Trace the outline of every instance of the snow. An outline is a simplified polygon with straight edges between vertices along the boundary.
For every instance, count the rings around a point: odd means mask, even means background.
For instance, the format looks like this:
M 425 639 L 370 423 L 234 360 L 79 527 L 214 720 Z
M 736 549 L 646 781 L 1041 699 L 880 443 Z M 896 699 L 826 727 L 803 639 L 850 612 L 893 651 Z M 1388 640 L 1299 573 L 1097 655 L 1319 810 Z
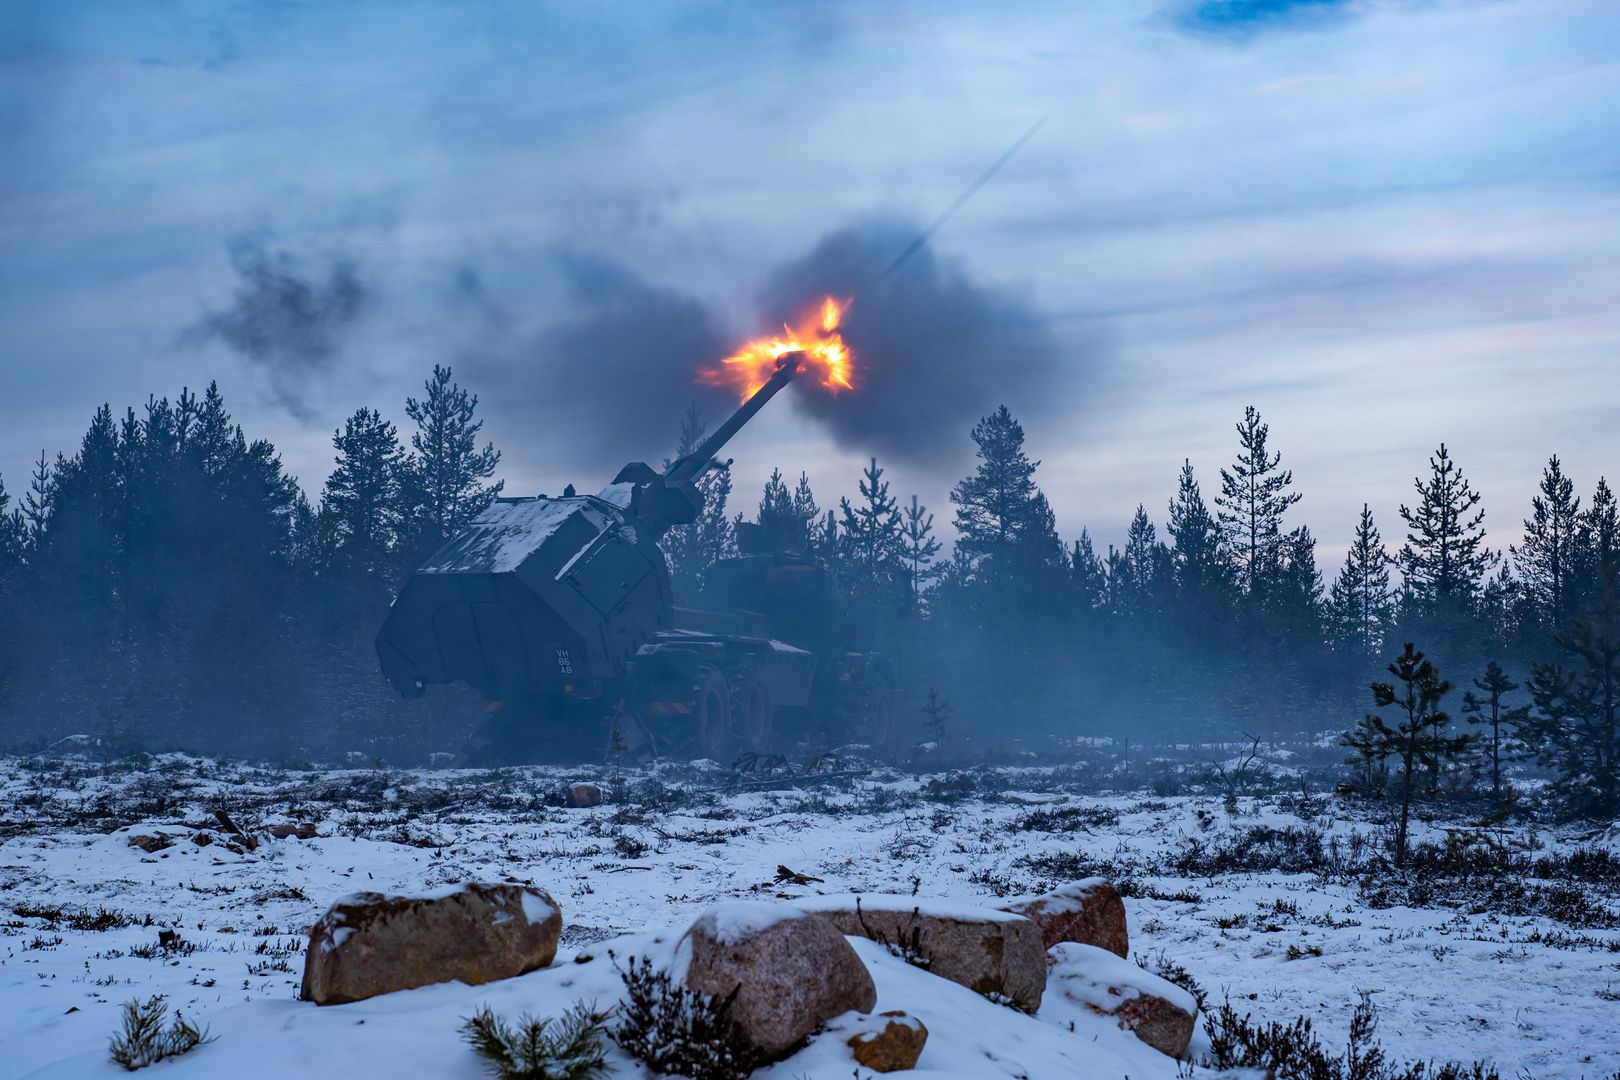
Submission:
M 1058 889 L 1037 896 L 1009 897 L 1003 902 L 1006 907 L 1027 905 L 1036 901 L 1042 902 L 1044 911 L 1051 915 L 1067 914 L 1083 910 L 1085 901 L 1095 890 L 1108 884 L 1106 878 L 1090 877 L 1063 886 Z
M 571 516 L 580 515 L 591 527 L 583 541 L 592 540 L 608 522 L 606 514 L 581 500 L 538 499 L 498 501 L 485 510 L 457 540 L 420 569 L 420 573 L 501 573 L 514 571 L 548 538 L 559 530 Z
M 626 510 L 630 508 L 635 485 L 628 482 L 623 482 L 608 485 L 599 492 L 596 497 L 620 509 Z
M 160 1066 L 164 1080 L 229 1077 L 235 1080 L 279 1080 L 288 1076 L 341 1077 L 345 1080 L 395 1080 L 402 1076 L 473 1078 L 483 1075 L 479 1061 L 458 1037 L 462 1020 L 484 1004 L 503 1015 L 556 1015 L 578 1000 L 606 1007 L 619 1000 L 622 985 L 606 949 L 621 957 L 662 954 L 660 937 L 644 934 L 617 938 L 589 951 L 585 960 L 566 962 L 513 979 L 472 987 L 451 983 L 400 992 L 354 1004 L 323 1007 L 283 1000 L 254 1001 L 204 1016 L 215 1041 Z M 914 1076 L 936 1080 L 998 1080 L 1017 1077 L 1130 1076 L 1145 1080 L 1173 1080 L 1176 1064 L 1103 1021 L 1075 1033 L 1028 1017 L 906 964 L 875 943 L 849 939 L 875 980 L 878 1010 L 903 1009 L 926 1025 L 929 1036 Z M 789 1059 L 753 1074 L 764 1080 L 847 1080 L 856 1070 L 845 1043 L 851 1027 L 836 1023 Z M 42 1080 L 92 1080 L 125 1076 L 98 1045 L 26 1075 Z M 610 1060 L 616 1077 L 647 1077 L 652 1075 L 612 1046 Z
M 853 910 L 858 902 L 863 910 L 908 913 L 916 911 L 923 915 L 952 919 L 988 922 L 1013 922 L 1024 917 L 995 909 L 1000 900 L 956 901 L 932 897 L 882 893 L 826 895 L 801 898 L 794 902 L 807 912 Z
M 739 943 L 780 923 L 806 917 L 802 908 L 784 903 L 769 903 L 753 901 L 725 901 L 710 907 L 699 918 L 694 927 L 701 927 L 720 944 L 731 945 Z
M 1043 1019 L 1059 1023 L 1051 1014 L 1054 1006 L 1061 1009 L 1061 1002 L 1072 1002 L 1088 1008 L 1112 1012 L 1122 1004 L 1146 994 L 1161 998 L 1190 1014 L 1197 1013 L 1197 1002 L 1191 993 L 1142 969 L 1137 965 L 1106 950 L 1080 943 L 1064 942 L 1051 947 L 1047 989 L 1040 1009 Z
M 532 925 L 542 923 L 552 917 L 557 911 L 556 906 L 546 901 L 541 895 L 525 890 L 521 895 L 521 905 L 524 916 L 527 922 Z
M 689 923 L 715 902 L 766 901 L 801 909 L 834 900 L 975 913 L 1091 876 L 1102 863 L 1125 888 L 1132 957 L 1171 959 L 1258 1022 L 1308 1016 L 1327 1043 L 1340 1045 L 1361 990 L 1373 994 L 1385 1050 L 1394 1058 L 1488 1059 L 1506 1075 L 1558 1080 L 1606 1076 L 1620 1069 L 1613 994 L 1620 990 L 1620 929 L 1463 907 L 1369 900 L 1356 884 L 1276 871 L 1186 877 L 1165 871 L 1165 858 L 1260 827 L 1319 827 L 1342 843 L 1374 832 L 1363 805 L 1319 797 L 1313 810 L 1270 797 L 1169 796 L 1089 793 L 1062 770 L 1008 770 L 1001 784 L 931 802 L 928 777 L 886 773 L 793 790 L 727 789 L 724 769 L 689 766 L 610 777 L 617 801 L 587 812 L 548 805 L 547 797 L 578 771 L 333 769 L 295 772 L 166 755 L 140 767 L 0 757 L 0 1080 L 38 1073 L 67 1080 L 122 1075 L 104 1054 L 123 1002 L 156 994 L 210 1028 L 218 1041 L 159 1069 L 165 1076 L 472 1077 L 483 1075 L 456 1033 L 460 1020 L 486 1001 L 501 1014 L 555 1014 L 575 1000 L 615 1001 L 623 986 L 605 952 L 668 955 Z M 417 896 L 470 881 L 519 881 L 547 891 L 564 911 L 563 941 L 555 967 L 482 987 L 434 986 L 340 1007 L 295 1002 L 307 929 L 337 897 L 358 891 Z M 1086 1009 L 1027 1018 L 897 961 L 877 944 L 854 939 L 879 988 L 878 1009 L 906 1009 L 930 1028 L 920 1076 L 1171 1078 L 1175 1067 Z M 222 804 L 245 829 L 266 821 L 316 821 L 318 839 L 268 839 L 242 854 L 190 841 Z M 832 1031 L 762 1077 L 848 1077 L 853 1067 Z M 1513 829 L 1504 839 L 1550 853 L 1600 839 L 1592 829 Z M 49 909 L 88 914 L 105 908 L 118 917 L 110 927 L 78 929 Z M 997 791 L 1066 795 L 1061 807 L 1010 804 Z M 129 836 L 165 832 L 177 843 L 151 855 L 129 845 Z M 824 880 L 804 887 L 778 882 L 778 865 Z M 188 948 L 155 951 L 159 928 L 176 930 Z M 1414 822 L 1419 837 L 1441 837 L 1446 823 Z M 615 1076 L 639 1077 L 639 1068 L 615 1056 Z M 1036 828 L 1034 818 L 1082 815 Z

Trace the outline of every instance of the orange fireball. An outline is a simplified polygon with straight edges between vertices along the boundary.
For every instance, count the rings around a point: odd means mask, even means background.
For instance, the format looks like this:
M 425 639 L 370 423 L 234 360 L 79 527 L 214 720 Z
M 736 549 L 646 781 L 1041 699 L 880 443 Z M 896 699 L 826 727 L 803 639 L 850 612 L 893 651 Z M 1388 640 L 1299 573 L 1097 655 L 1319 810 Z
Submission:
M 834 393 L 853 388 L 850 351 L 838 331 L 847 303 L 828 296 L 798 328 L 785 326 L 783 336 L 756 339 L 747 343 L 736 352 L 720 361 L 718 366 L 700 370 L 699 381 L 707 385 L 728 386 L 738 390 L 741 400 L 746 400 L 765 383 L 776 370 L 778 360 L 787 353 L 796 351 L 804 353 L 803 370 L 808 375 L 818 376 L 822 386 Z

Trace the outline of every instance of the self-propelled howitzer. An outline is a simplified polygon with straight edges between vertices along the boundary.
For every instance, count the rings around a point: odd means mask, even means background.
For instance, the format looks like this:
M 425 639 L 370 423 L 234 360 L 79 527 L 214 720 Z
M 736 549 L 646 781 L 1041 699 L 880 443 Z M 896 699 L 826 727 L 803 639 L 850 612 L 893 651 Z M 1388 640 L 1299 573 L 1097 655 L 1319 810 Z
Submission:
M 705 503 L 698 482 L 727 442 L 798 373 L 800 355 L 783 355 L 774 374 L 693 452 L 657 471 L 641 461 L 629 464 L 598 494 L 499 499 L 409 576 L 375 640 L 383 674 L 400 693 L 417 697 L 431 684 L 464 683 L 481 693 L 490 718 L 479 744 L 487 758 L 518 759 L 615 731 L 626 743 L 668 752 L 721 757 L 737 751 L 769 752 L 792 717 L 848 720 L 867 738 L 887 738 L 894 672 L 875 649 L 876 618 L 848 600 L 836 577 L 805 553 L 803 521 L 770 522 L 740 531 L 744 554 L 711 567 L 698 607 L 676 607 L 660 539 L 673 527 L 696 521 Z

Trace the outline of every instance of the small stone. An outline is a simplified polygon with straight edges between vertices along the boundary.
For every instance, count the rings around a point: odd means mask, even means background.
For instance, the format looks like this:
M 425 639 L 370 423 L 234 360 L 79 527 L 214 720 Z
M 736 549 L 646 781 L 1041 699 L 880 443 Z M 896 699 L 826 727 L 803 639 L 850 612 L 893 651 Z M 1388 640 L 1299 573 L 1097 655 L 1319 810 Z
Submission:
M 212 835 L 205 831 L 200 831 L 191 838 L 193 843 L 200 847 L 206 847 L 214 841 Z
M 576 808 L 588 808 L 600 805 L 603 800 L 603 791 L 598 785 L 586 782 L 578 782 L 570 785 L 565 792 L 565 800 L 568 806 Z
M 876 940 L 904 959 L 932 973 L 1025 1012 L 1034 1013 L 1039 1007 L 1047 973 L 1041 930 L 1031 920 L 1013 913 L 908 896 L 872 894 L 859 896 L 824 896 L 800 898 L 796 904 L 831 923 L 842 934 Z
M 173 841 L 166 835 L 156 835 L 138 834 L 128 837 L 129 845 L 138 848 L 147 853 L 155 853 L 172 846 Z
M 1043 895 L 1007 901 L 1001 909 L 1030 918 L 1041 928 L 1044 944 L 1047 949 L 1062 942 L 1075 942 L 1105 949 L 1121 957 L 1128 957 L 1129 951 L 1125 908 L 1118 890 L 1104 878 L 1096 877 L 1077 881 Z
M 871 976 L 853 948 L 830 924 L 793 906 L 735 901 L 714 906 L 697 919 L 681 940 L 677 951 L 689 955 L 685 980 L 687 989 L 720 997 L 738 991 L 729 1014 L 745 1036 L 771 1061 L 784 1057 L 827 1021 L 850 1010 L 868 1012 L 876 1003 L 876 991 Z
M 884 1073 L 908 1070 L 915 1067 L 926 1042 L 928 1031 L 921 1021 L 899 1010 L 892 1010 L 875 1017 L 863 1018 L 859 1029 L 846 1040 L 858 1064 L 875 1072 Z
M 301 839 L 314 839 L 317 834 L 317 827 L 312 823 L 277 823 L 267 827 L 266 832 L 271 836 L 278 839 L 296 838 Z
M 471 986 L 512 977 L 549 965 L 554 958 L 562 926 L 561 910 L 549 895 L 537 889 L 519 885 L 469 883 L 435 895 L 420 897 L 360 893 L 339 899 L 311 929 L 302 986 L 302 998 L 323 1005 L 357 1001 L 398 990 L 456 980 Z

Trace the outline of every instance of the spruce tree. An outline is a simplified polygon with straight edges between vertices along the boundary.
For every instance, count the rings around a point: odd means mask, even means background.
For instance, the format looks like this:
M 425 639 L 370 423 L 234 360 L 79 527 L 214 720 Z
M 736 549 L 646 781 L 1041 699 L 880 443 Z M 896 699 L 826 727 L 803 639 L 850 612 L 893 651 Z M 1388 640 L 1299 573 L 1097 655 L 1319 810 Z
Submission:
M 405 459 L 394 425 L 373 409 L 362 407 L 347 419 L 342 430 L 334 433 L 333 444 L 338 456 L 322 493 L 321 519 L 327 530 L 329 556 L 336 571 L 382 586 L 393 584 L 402 524 L 400 498 Z
M 1473 680 L 1474 687 L 1484 696 L 1477 696 L 1473 690 L 1465 691 L 1460 711 L 1470 717 L 1472 723 L 1489 729 L 1485 737 L 1484 752 L 1490 766 L 1493 801 L 1500 802 L 1504 791 L 1501 768 L 1506 738 L 1504 729 L 1521 724 L 1527 713 L 1523 708 L 1504 707 L 1503 698 L 1520 687 L 1509 678 L 1498 662 L 1491 660 L 1482 677 Z
M 1564 780 L 1557 788 L 1559 798 L 1572 810 L 1607 821 L 1620 812 L 1620 563 L 1608 555 L 1597 568 L 1599 595 L 1594 606 L 1575 618 L 1569 630 L 1554 636 L 1566 655 L 1566 661 L 1534 664 L 1527 688 L 1536 710 L 1519 723 L 1520 736 L 1539 761 L 1558 770 Z
M 842 539 L 839 533 L 835 512 L 830 509 L 825 512 L 819 523 L 812 526 L 811 544 L 816 555 L 824 565 L 834 569 L 842 569 Z
M 1148 617 L 1158 613 L 1158 591 L 1162 583 L 1159 572 L 1166 559 L 1156 536 L 1156 529 L 1147 514 L 1143 505 L 1139 504 L 1128 527 L 1127 540 L 1119 567 L 1122 578 L 1119 587 L 1119 601 L 1125 614 L 1137 617 Z
M 1563 474 L 1559 457 L 1553 454 L 1544 470 L 1537 495 L 1532 498 L 1531 516 L 1524 520 L 1524 537 L 1521 544 L 1510 549 L 1537 621 L 1544 628 L 1554 630 L 1564 627 L 1573 612 L 1571 576 L 1578 559 L 1576 549 L 1581 519 L 1579 498 L 1574 495 L 1572 481 Z
M 20 564 L 22 556 L 23 524 L 20 511 L 10 510 L 10 496 L 0 476 L 0 589 L 4 589 L 5 583 Z
M 1108 587 L 1107 572 L 1101 560 L 1096 553 L 1088 529 L 1083 528 L 1079 538 L 1074 543 L 1068 561 L 1068 568 L 1077 603 L 1082 612 L 1092 611 L 1102 605 Z
M 1334 647 L 1357 659 L 1370 659 L 1380 654 L 1393 624 L 1394 598 L 1389 572 L 1390 558 L 1368 505 L 1364 504 L 1346 560 L 1333 584 L 1327 603 L 1327 615 Z
M 1190 461 L 1185 460 L 1178 478 L 1177 494 L 1170 503 L 1167 530 L 1171 543 L 1172 571 L 1181 615 L 1197 626 L 1207 627 L 1224 615 L 1230 579 L 1219 523 L 1210 512 L 1203 498 Z
M 1305 632 L 1309 637 L 1295 640 L 1296 645 L 1319 641 L 1323 587 L 1321 575 L 1317 568 L 1315 557 L 1315 539 L 1308 526 L 1301 525 L 1285 535 L 1275 591 L 1271 601 L 1287 632 Z
M 1388 669 L 1396 683 L 1375 683 L 1371 686 L 1375 708 L 1395 710 L 1393 724 L 1377 714 L 1368 714 L 1355 731 L 1345 735 L 1340 742 L 1356 750 L 1360 760 L 1382 763 L 1393 757 L 1396 761 L 1400 780 L 1400 805 L 1394 842 L 1396 867 L 1404 867 L 1408 846 L 1410 813 L 1418 770 L 1425 768 L 1437 770 L 1441 763 L 1462 753 L 1470 742 L 1469 735 L 1449 736 L 1444 733 L 1450 717 L 1439 707 L 1453 686 L 1442 679 L 1434 665 L 1409 642 Z
M 1620 567 L 1620 511 L 1614 494 L 1604 478 L 1599 478 L 1588 510 L 1580 516 L 1574 553 L 1575 557 L 1571 585 L 1571 603 L 1575 611 L 1591 611 L 1601 605 L 1604 586 L 1604 567 Z
M 1478 508 L 1481 498 L 1469 485 L 1443 443 L 1430 461 L 1431 472 L 1428 484 L 1418 477 L 1413 482 L 1419 498 L 1414 509 L 1403 504 L 1399 511 L 1409 530 L 1406 541 L 1397 558 L 1415 609 L 1413 614 L 1421 620 L 1437 620 L 1446 629 L 1471 607 L 1494 557 L 1484 545 L 1484 511 Z
M 475 418 L 479 398 L 452 381 L 452 369 L 435 364 L 431 377 L 424 384 L 425 398 L 406 398 L 406 414 L 416 426 L 410 440 L 412 450 L 402 475 L 407 529 L 407 561 L 414 565 L 463 529 L 500 494 L 504 482 L 489 483 L 502 455 L 487 441 L 481 449 L 477 442 L 484 422 Z
M 934 535 L 933 516 L 914 494 L 904 511 L 901 532 L 901 556 L 907 570 L 913 607 L 918 607 L 929 583 L 938 576 L 940 568 L 934 565 L 942 546 L 940 540 Z
M 1258 409 L 1248 406 L 1243 421 L 1236 425 L 1241 451 L 1230 469 L 1221 469 L 1221 493 L 1215 498 L 1220 526 L 1236 570 L 1240 586 L 1248 596 L 1262 595 L 1282 564 L 1284 543 L 1282 520 L 1286 511 L 1303 497 L 1292 490 L 1292 471 L 1280 468 L 1280 454 L 1268 450 L 1269 426 L 1262 422 Z
M 883 479 L 883 470 L 873 457 L 864 471 L 858 486 L 860 501 L 854 505 L 847 499 L 840 499 L 841 521 L 841 538 L 844 570 L 857 584 L 874 590 L 875 595 L 893 598 L 897 590 L 897 573 L 905 559 L 902 520 L 897 500 L 889 494 L 889 482 Z

